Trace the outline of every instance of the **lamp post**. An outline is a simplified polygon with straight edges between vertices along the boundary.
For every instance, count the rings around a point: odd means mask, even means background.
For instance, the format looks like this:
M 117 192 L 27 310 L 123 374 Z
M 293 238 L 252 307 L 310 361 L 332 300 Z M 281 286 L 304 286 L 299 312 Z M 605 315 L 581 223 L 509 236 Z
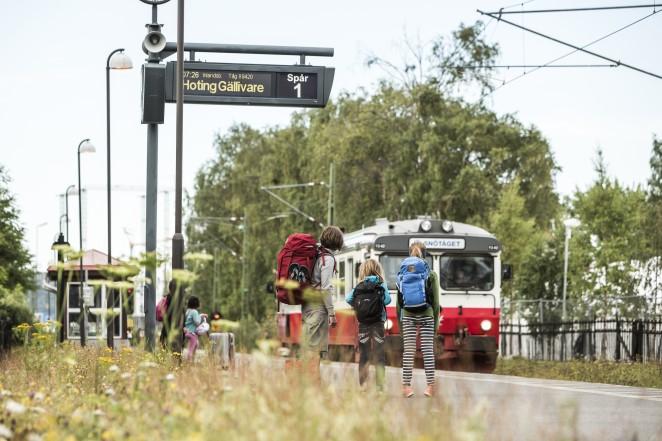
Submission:
M 69 186 L 68 186 L 65 192 L 65 204 L 66 224 L 66 239 L 68 242 L 69 238 L 69 218 L 68 201 L 68 197 L 70 190 L 74 190 L 75 189 L 75 185 L 71 185 Z
M 60 268 L 58 268 L 56 303 L 56 319 L 60 324 L 60 328 L 57 339 L 60 344 L 65 340 L 65 329 L 64 310 L 65 300 L 64 296 L 65 292 L 64 286 L 65 282 L 62 277 Z M 64 239 L 64 235 L 60 232 L 57 241 L 53 243 L 51 249 L 57 252 L 57 261 L 58 265 L 64 264 L 64 253 L 67 248 L 69 248 L 69 243 Z M 49 300 L 49 308 L 50 306 L 50 298 Z
M 78 167 L 78 189 L 79 211 L 79 240 L 80 246 L 79 271 L 79 307 L 80 311 L 79 316 L 79 322 L 81 346 L 85 346 L 86 342 L 85 313 L 85 308 L 83 296 L 83 282 L 84 277 L 83 266 L 83 255 L 84 253 L 82 239 L 82 206 L 81 183 L 80 153 L 94 153 L 96 150 L 94 146 L 89 142 L 89 139 L 84 139 L 79 143 L 77 151 Z
M 110 69 L 121 70 L 133 69 L 132 60 L 124 53 L 123 47 L 112 51 L 107 58 L 106 69 L 106 81 L 107 145 L 107 243 L 108 253 L 107 262 L 110 266 L 112 263 L 111 230 L 111 154 L 110 119 Z M 110 349 L 114 347 L 114 318 L 112 315 L 108 317 L 107 332 L 107 345 Z M 114 312 L 114 306 L 115 302 L 114 295 L 114 290 L 110 289 L 108 295 L 108 303 L 112 312 Z
M 566 319 L 566 303 L 567 281 L 568 263 L 569 249 L 569 243 L 571 236 L 572 229 L 580 226 L 582 222 L 578 219 L 574 218 L 571 218 L 564 220 L 565 232 L 564 262 L 563 290 L 562 305 L 562 320 L 565 321 Z

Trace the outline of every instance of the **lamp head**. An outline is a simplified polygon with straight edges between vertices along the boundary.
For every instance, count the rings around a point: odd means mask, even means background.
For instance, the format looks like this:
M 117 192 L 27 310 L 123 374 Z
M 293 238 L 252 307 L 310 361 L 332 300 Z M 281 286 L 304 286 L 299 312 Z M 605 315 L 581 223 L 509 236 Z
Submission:
M 112 55 L 110 59 L 109 64 L 110 69 L 124 70 L 133 68 L 132 60 L 127 54 L 121 51 Z
M 82 153 L 92 153 L 96 152 L 96 150 L 94 146 L 89 140 L 85 140 L 80 146 L 79 148 L 79 152 Z

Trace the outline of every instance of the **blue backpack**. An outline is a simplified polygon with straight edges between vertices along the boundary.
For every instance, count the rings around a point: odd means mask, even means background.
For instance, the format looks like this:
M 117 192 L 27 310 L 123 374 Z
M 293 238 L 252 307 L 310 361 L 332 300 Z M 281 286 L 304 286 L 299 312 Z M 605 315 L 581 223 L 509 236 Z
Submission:
M 425 311 L 430 305 L 427 300 L 426 289 L 428 278 L 430 274 L 430 269 L 426 261 L 417 257 L 408 257 L 403 260 L 397 276 L 397 286 L 402 298 L 402 305 L 405 310 L 415 312 Z

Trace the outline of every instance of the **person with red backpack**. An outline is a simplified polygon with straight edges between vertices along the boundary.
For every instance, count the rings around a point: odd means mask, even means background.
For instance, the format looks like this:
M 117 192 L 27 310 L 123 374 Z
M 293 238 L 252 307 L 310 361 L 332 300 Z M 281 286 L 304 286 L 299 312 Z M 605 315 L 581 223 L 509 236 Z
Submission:
M 328 351 L 328 338 L 329 326 L 335 327 L 336 321 L 333 303 L 335 262 L 333 252 L 341 249 L 344 243 L 342 230 L 335 226 L 324 227 L 317 244 L 310 234 L 294 234 L 289 236 L 285 244 L 278 254 L 277 267 L 277 297 L 280 302 L 288 304 L 300 304 L 302 311 L 303 333 L 302 350 L 305 357 L 311 361 L 310 369 L 319 378 L 319 360 L 326 358 Z

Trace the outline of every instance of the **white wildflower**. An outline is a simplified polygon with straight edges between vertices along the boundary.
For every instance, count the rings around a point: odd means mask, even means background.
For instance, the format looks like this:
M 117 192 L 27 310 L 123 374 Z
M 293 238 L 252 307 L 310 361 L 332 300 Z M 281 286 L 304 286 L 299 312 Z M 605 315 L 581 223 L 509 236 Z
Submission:
M 41 392 L 36 392 L 33 397 L 34 400 L 37 401 L 42 401 L 45 399 L 45 395 Z
M 110 366 L 109 369 L 110 372 L 118 372 L 120 370 L 119 366 L 118 366 L 114 364 Z
M 94 416 L 100 417 L 105 415 L 105 413 L 100 409 L 96 409 L 93 413 Z
M 8 439 L 12 438 L 13 434 L 11 430 L 6 426 L 2 424 L 0 424 L 0 438 L 4 438 Z
M 171 373 L 169 373 L 163 378 L 167 381 L 173 381 L 175 379 L 175 375 Z
M 115 391 L 111 388 L 107 388 L 104 392 L 107 396 L 113 396 L 115 395 Z
M 5 438 L 9 439 L 10 438 L 14 435 L 9 428 L 3 424 L 0 424 L 0 438 Z
M 8 400 L 5 404 L 5 408 L 9 413 L 16 414 L 21 414 L 25 412 L 27 408 L 23 405 L 17 402 L 12 400 Z
M 42 436 L 36 433 L 31 433 L 27 435 L 26 440 L 29 441 L 41 441 L 43 440 Z
M 145 361 L 139 364 L 141 365 L 138 366 L 145 368 L 151 368 L 158 367 L 158 364 L 154 362 L 150 361 Z
M 131 377 L 131 373 L 127 372 L 125 372 L 120 375 L 121 380 L 122 379 L 130 379 Z

